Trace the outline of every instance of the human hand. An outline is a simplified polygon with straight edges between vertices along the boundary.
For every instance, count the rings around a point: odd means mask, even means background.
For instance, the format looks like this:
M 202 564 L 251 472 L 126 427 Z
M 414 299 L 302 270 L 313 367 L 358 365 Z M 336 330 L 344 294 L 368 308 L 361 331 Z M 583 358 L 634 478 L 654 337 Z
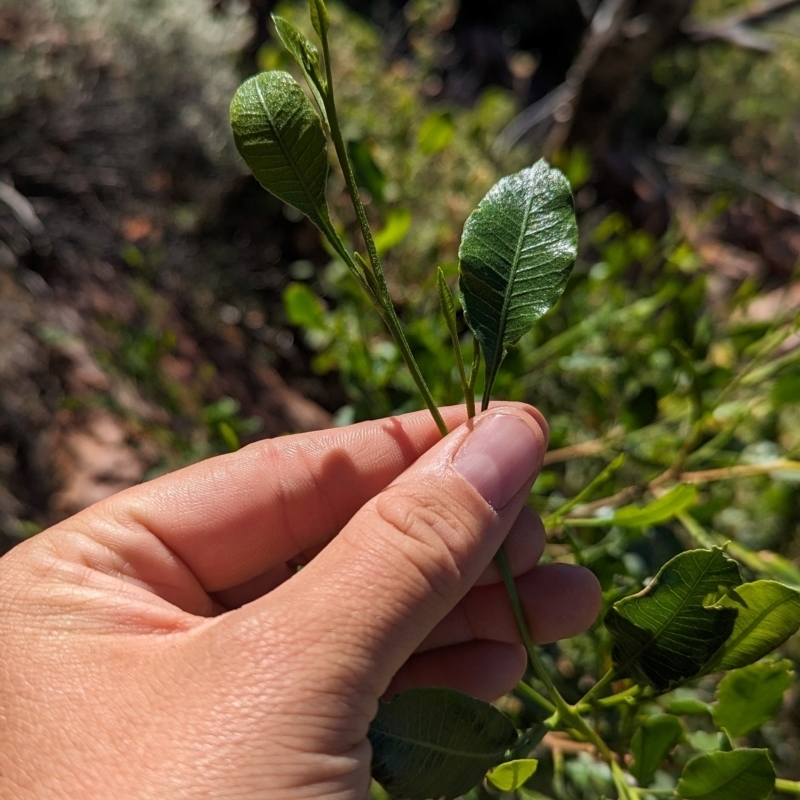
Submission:
M 593 622 L 601 603 L 597 582 L 587 570 L 565 565 L 535 566 L 545 544 L 539 517 L 523 506 L 546 450 L 546 426 L 537 411 L 518 404 L 497 406 L 466 424 L 462 407 L 442 410 L 452 433 L 442 440 L 427 412 L 260 442 L 236 453 L 212 459 L 113 496 L 18 546 L 0 561 L 0 796 L 17 799 L 240 798 L 362 800 L 368 795 L 370 750 L 366 735 L 380 696 L 412 685 L 449 685 L 488 700 L 510 689 L 524 672 L 525 660 L 505 590 L 491 559 L 504 541 L 534 640 L 543 642 L 575 634 Z

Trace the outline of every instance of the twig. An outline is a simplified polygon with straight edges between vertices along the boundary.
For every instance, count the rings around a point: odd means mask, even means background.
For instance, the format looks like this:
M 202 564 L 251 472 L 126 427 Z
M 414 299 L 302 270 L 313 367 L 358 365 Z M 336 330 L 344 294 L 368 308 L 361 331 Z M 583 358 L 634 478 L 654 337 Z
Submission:
M 582 457 L 597 455 L 605 451 L 610 443 L 624 435 L 625 431 L 622 427 L 615 427 L 606 435 L 597 439 L 587 441 L 550 451 L 545 454 L 543 462 L 545 466 L 563 462 Z

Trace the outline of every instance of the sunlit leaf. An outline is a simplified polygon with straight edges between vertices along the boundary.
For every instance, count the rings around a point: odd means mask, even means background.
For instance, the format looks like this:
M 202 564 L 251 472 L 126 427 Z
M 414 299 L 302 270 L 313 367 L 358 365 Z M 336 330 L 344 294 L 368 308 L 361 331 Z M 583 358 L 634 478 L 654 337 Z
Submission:
M 325 194 L 328 170 L 327 143 L 320 118 L 297 82 L 287 73 L 276 71 L 257 74 L 241 85 L 233 98 L 230 109 L 231 123 L 237 148 L 261 185 L 280 199 L 304 213 L 321 229 L 329 229 L 331 225 Z
M 738 749 L 730 752 L 715 752 L 695 757 L 688 762 L 677 787 L 677 795 L 685 800 L 764 800 L 770 796 L 774 788 L 775 772 L 767 750 L 745 749 Z
M 738 588 L 734 596 L 723 598 L 720 605 L 739 610 L 731 635 L 706 666 L 704 672 L 733 669 L 751 664 L 775 649 L 800 628 L 800 593 L 776 581 L 761 580 L 744 584 Z
M 411 216 L 409 211 L 403 207 L 396 209 L 392 209 L 386 216 L 384 227 L 374 234 L 374 240 L 378 254 L 382 255 L 401 242 L 405 237 L 410 229 L 411 221 Z
M 662 761 L 681 739 L 684 731 L 680 721 L 676 717 L 666 714 L 656 714 L 645 719 L 639 724 L 631 740 L 631 752 L 634 757 L 631 773 L 636 779 L 640 786 L 648 786 Z
M 533 776 L 538 766 L 538 759 L 518 759 L 501 764 L 487 773 L 487 779 L 493 786 L 502 791 L 512 792 L 523 786 L 526 781 Z
M 690 484 L 679 484 L 652 502 L 642 507 L 635 507 L 631 506 L 620 508 L 614 515 L 609 523 L 623 527 L 633 527 L 637 528 L 661 523 L 671 519 L 694 502 L 697 494 L 697 487 Z
M 774 713 L 780 708 L 784 692 L 793 684 L 792 663 L 784 660 L 777 662 L 757 663 L 728 673 L 720 682 L 716 691 L 717 702 L 712 708 L 713 719 L 717 726 L 726 730 L 730 736 L 737 738 L 743 736 L 759 727 L 765 722 L 773 718 Z
M 452 115 L 447 112 L 434 112 L 425 119 L 419 130 L 417 140 L 419 149 L 423 154 L 430 155 L 437 153 L 448 147 L 453 138 L 455 127 Z
M 319 298 L 305 283 L 290 283 L 283 292 L 283 302 L 290 324 L 310 330 L 326 330 L 326 323 L 325 310 Z
M 310 15 L 313 27 L 318 36 L 322 38 L 327 35 L 330 25 L 328 12 L 324 0 L 309 0 L 310 10 Z
M 293 25 L 282 17 L 273 14 L 272 19 L 279 37 L 284 46 L 293 57 L 302 71 L 307 83 L 313 94 L 321 114 L 325 117 L 325 108 L 320 89 L 325 87 L 325 80 L 320 69 L 318 51 L 316 47 Z
M 480 781 L 487 770 L 501 762 L 507 750 L 515 743 L 517 736 L 513 723 L 493 706 L 451 689 L 418 688 L 399 693 L 388 703 L 381 702 L 376 718 L 371 723 L 368 736 L 373 748 L 372 775 L 390 794 L 411 800 L 427 800 L 440 797 L 453 798 L 468 791 Z
M 577 228 L 570 186 L 564 175 L 541 160 L 533 166 L 499 181 L 486 195 L 466 222 L 459 250 L 461 302 L 468 324 L 479 341 L 486 360 L 486 377 L 483 403 L 486 408 L 497 372 L 509 345 L 516 343 L 531 327 L 533 323 L 550 309 L 563 292 L 577 254 Z
M 709 550 L 695 550 L 680 554 L 666 564 L 644 591 L 615 603 L 605 617 L 605 624 L 611 633 L 613 641 L 612 655 L 618 675 L 633 677 L 662 690 L 697 675 L 710 658 L 730 635 L 734 627 L 737 611 L 732 608 L 715 607 L 708 601 L 729 588 L 740 586 L 741 580 L 737 564 L 726 557 L 720 547 Z

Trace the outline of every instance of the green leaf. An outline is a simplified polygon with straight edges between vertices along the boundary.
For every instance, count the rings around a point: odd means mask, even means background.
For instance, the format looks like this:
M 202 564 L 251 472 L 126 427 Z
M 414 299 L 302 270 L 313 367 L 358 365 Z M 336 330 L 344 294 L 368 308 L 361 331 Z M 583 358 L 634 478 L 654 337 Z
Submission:
M 694 697 L 683 697 L 671 699 L 666 702 L 664 707 L 666 712 L 673 715 L 682 716 L 704 716 L 711 713 L 711 709 L 710 705 Z
M 401 692 L 389 703 L 380 702 L 377 716 L 371 724 L 368 736 L 373 748 L 372 775 L 390 794 L 414 800 L 444 797 L 450 799 L 466 792 L 479 782 L 487 770 L 501 762 L 506 752 L 516 741 L 516 731 L 510 719 L 490 705 L 451 689 L 419 688 Z
M 657 714 L 644 719 L 637 728 L 631 740 L 631 752 L 635 759 L 630 771 L 640 786 L 648 786 L 651 782 L 657 769 L 663 760 L 683 736 L 683 727 L 676 717 L 666 714 Z
M 289 322 L 293 325 L 310 330 L 327 330 L 325 310 L 319 298 L 305 283 L 290 283 L 283 292 L 283 303 Z
M 698 756 L 688 761 L 677 787 L 678 796 L 687 800 L 766 800 L 774 790 L 775 772 L 767 750 L 745 749 L 738 749 L 730 752 L 716 752 Z
M 264 188 L 306 215 L 322 230 L 330 230 L 331 224 L 325 193 L 328 173 L 327 142 L 320 119 L 298 83 L 287 73 L 275 71 L 257 74 L 240 86 L 232 101 L 230 109 L 231 124 L 237 148 L 254 175 Z
M 623 527 L 638 528 L 658 524 L 671 519 L 694 502 L 697 495 L 697 487 L 691 484 L 679 484 L 652 502 L 642 507 L 631 506 L 620 508 L 606 524 L 611 524 Z
M 506 792 L 513 792 L 522 786 L 535 773 L 538 766 L 538 759 L 518 759 L 501 764 L 488 772 L 486 776 L 488 781 L 499 790 Z
M 631 676 L 662 691 L 698 674 L 709 659 L 728 638 L 733 630 L 737 613 L 735 609 L 718 607 L 708 603 L 708 598 L 742 583 L 737 564 L 726 557 L 721 548 L 709 550 L 695 550 L 680 554 L 667 563 L 644 591 L 615 603 L 605 617 L 605 624 L 611 633 L 613 641 L 612 655 L 618 676 Z
M 374 234 L 375 246 L 380 256 L 384 254 L 403 240 L 409 231 L 411 223 L 411 214 L 406 208 L 391 209 L 387 214 L 384 227 Z
M 577 228 L 571 191 L 568 182 L 562 174 L 541 160 L 533 166 L 501 180 L 490 190 L 470 216 L 465 225 L 459 250 L 461 303 L 469 326 L 479 341 L 486 360 L 486 376 L 483 405 L 487 406 L 495 378 L 508 346 L 515 343 L 530 329 L 534 322 L 550 309 L 563 292 L 577 254 Z
M 705 668 L 704 672 L 734 669 L 753 663 L 779 646 L 800 628 L 800 593 L 776 581 L 760 580 L 744 584 L 737 589 L 735 596 L 724 598 L 719 605 L 738 609 L 738 615 L 731 634 Z
M 357 184 L 369 191 L 378 204 L 383 204 L 385 197 L 385 190 L 388 179 L 373 158 L 369 144 L 363 140 L 348 140 L 347 145 L 347 151 L 355 176 Z
M 783 660 L 778 662 L 757 663 L 728 673 L 720 682 L 716 691 L 717 702 L 712 708 L 713 719 L 717 726 L 726 730 L 730 737 L 737 738 L 743 736 L 770 720 L 781 705 L 784 692 L 793 683 L 792 665 L 790 661 Z
M 423 154 L 430 155 L 437 153 L 448 147 L 453 138 L 455 127 L 452 115 L 447 112 L 434 112 L 425 119 L 419 130 L 417 139 L 418 147 Z
M 310 15 L 313 27 L 320 39 L 324 39 L 327 35 L 330 25 L 328 12 L 324 0 L 310 0 Z
M 322 93 L 327 85 L 320 69 L 318 51 L 316 47 L 292 24 L 280 16 L 273 14 L 272 19 L 279 37 L 284 46 L 293 57 L 299 66 L 313 94 L 323 118 L 327 122 L 325 108 Z

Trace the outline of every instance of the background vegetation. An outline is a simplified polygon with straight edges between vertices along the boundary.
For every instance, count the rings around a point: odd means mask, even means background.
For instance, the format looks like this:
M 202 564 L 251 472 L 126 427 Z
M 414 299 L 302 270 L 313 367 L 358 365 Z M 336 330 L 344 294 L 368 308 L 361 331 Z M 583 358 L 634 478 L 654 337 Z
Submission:
M 537 403 L 551 423 L 551 452 L 530 500 L 548 520 L 548 559 L 585 562 L 601 579 L 607 604 L 642 587 L 668 559 L 687 548 L 725 543 L 747 578 L 773 578 L 800 589 L 800 333 L 797 322 L 800 305 L 800 140 L 800 10 L 785 2 L 774 15 L 739 0 L 695 0 L 656 38 L 658 2 L 602 3 L 612 22 L 602 38 L 593 2 L 494 2 L 491 15 L 475 3 L 412 1 L 331 8 L 339 105 L 351 153 L 411 342 L 435 396 L 444 403 L 461 401 L 446 329 L 437 311 L 434 266 L 454 277 L 460 232 L 467 214 L 497 178 L 546 154 L 571 178 L 580 218 L 582 250 L 564 299 L 509 355 L 494 395 Z M 0 534 L 5 547 L 112 491 L 255 438 L 388 415 L 420 404 L 399 356 L 342 264 L 323 248 L 313 228 L 258 188 L 236 159 L 227 125 L 227 106 L 239 80 L 257 68 L 291 67 L 264 27 L 269 2 L 3 0 L 0 7 Z M 646 714 L 669 713 L 679 720 L 679 740 L 654 779 L 667 791 L 690 756 L 731 746 L 710 715 L 718 681 L 712 677 L 653 701 Z M 592 798 L 612 795 L 610 775 L 588 749 L 550 735 L 537 748 L 543 763 L 521 797 Z M 607 634 L 602 627 L 547 650 L 560 691 L 574 701 L 604 672 L 610 655 Z M 782 685 L 777 702 L 739 742 L 768 748 L 780 776 L 799 779 L 796 688 Z M 683 481 L 698 488 L 686 503 L 634 526 L 603 524 L 618 507 L 651 504 L 664 490 Z M 624 751 L 642 718 L 620 708 L 599 721 Z M 331 175 L 331 198 L 338 222 L 355 237 L 340 175 Z M 535 723 L 542 710 L 520 695 L 502 701 L 520 723 Z M 790 639 L 778 672 L 794 669 L 800 650 Z M 304 27 L 297 5 L 282 3 L 279 12 Z

